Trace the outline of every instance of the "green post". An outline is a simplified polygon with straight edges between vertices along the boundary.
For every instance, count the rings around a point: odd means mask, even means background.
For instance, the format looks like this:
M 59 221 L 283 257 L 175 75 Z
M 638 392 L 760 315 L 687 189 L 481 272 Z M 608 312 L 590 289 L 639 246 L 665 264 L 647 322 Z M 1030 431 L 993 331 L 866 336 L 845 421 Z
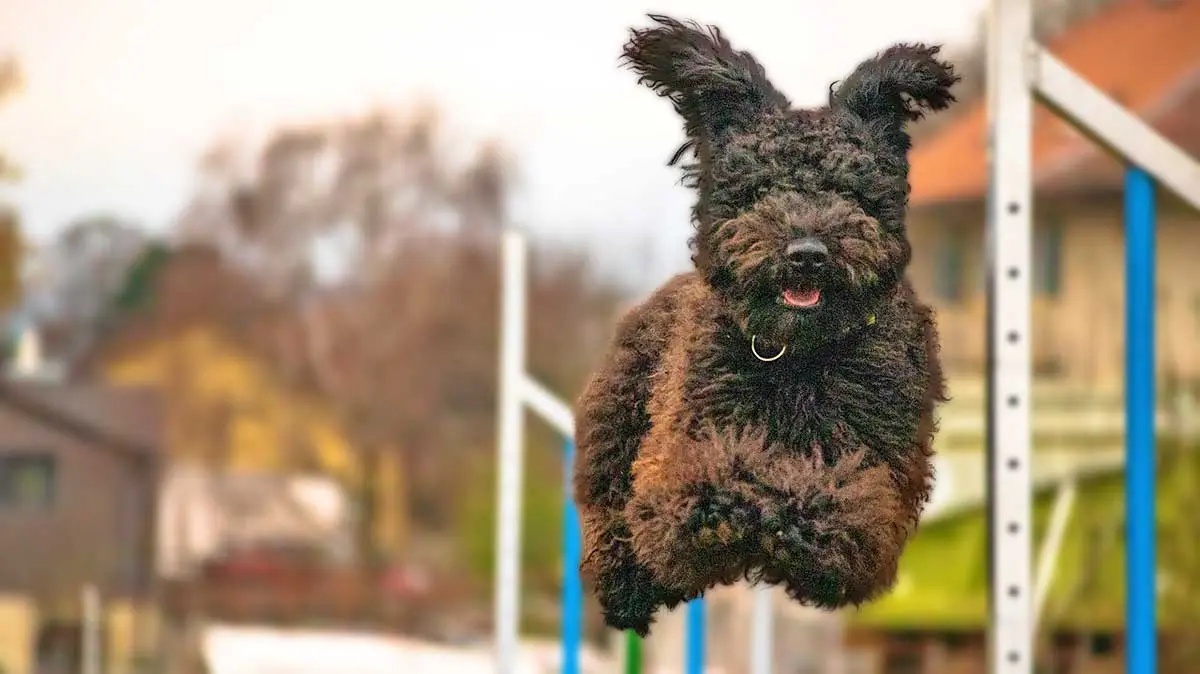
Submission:
M 634 631 L 625 631 L 625 638 L 624 661 L 624 674 L 641 674 L 642 668 L 641 640 Z

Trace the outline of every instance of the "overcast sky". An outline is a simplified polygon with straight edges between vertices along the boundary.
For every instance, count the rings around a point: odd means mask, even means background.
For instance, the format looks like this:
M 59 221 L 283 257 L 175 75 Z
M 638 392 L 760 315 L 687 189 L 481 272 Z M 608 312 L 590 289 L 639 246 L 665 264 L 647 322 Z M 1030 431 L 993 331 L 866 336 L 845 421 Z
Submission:
M 167 226 L 189 192 L 196 158 L 219 135 L 265 129 L 278 122 L 360 111 L 370 106 L 429 98 L 441 105 L 463 137 L 498 136 L 515 150 L 522 177 L 517 217 L 530 227 L 585 245 L 638 249 L 665 268 L 684 261 L 689 197 L 664 163 L 681 139 L 680 125 L 667 104 L 641 87 L 615 63 L 627 29 L 651 10 L 720 25 L 738 47 L 754 51 L 777 84 L 798 104 L 820 103 L 829 84 L 876 50 L 898 40 L 961 42 L 969 39 L 985 0 L 667 0 L 648 6 L 641 0 L 557 1 L 539 0 L 1 0 L 0 51 L 12 50 L 22 59 L 29 83 L 24 95 L 0 111 L 0 142 L 26 169 L 26 180 L 3 195 L 18 203 L 32 237 L 43 240 L 72 217 L 101 210 L 132 216 L 153 229 Z

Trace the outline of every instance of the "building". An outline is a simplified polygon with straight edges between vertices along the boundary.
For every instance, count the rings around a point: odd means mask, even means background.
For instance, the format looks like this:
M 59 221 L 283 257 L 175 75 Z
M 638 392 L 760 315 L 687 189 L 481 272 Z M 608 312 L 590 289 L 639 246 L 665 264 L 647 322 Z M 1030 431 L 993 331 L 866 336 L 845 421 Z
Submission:
M 159 465 L 160 436 L 157 398 L 148 391 L 69 384 L 8 382 L 0 386 L 0 518 L 0 549 L 22 552 L 0 556 L 0 589 L 26 592 L 52 602 L 64 591 L 73 597 L 84 583 L 95 584 L 106 596 L 143 594 L 149 590 L 152 579 L 154 488 Z
M 363 458 L 336 402 L 313 387 L 301 376 L 308 353 L 304 328 L 291 310 L 267 297 L 246 277 L 221 259 L 219 252 L 202 245 L 173 247 L 152 246 L 129 273 L 129 282 L 87 351 L 71 367 L 79 378 L 121 386 L 148 387 L 163 396 L 165 443 L 172 462 L 245 475 L 319 474 L 332 477 L 352 495 L 370 486 L 375 492 L 379 512 L 375 520 L 374 547 L 387 555 L 399 550 L 409 525 L 403 505 L 401 471 L 393 455 L 383 452 L 374 471 L 363 469 Z
M 1116 382 L 1123 368 L 1123 274 L 1122 165 L 1046 109 L 1036 109 L 1032 150 L 1035 194 L 1034 271 L 1035 304 L 1033 345 L 1038 374 L 1083 382 Z M 915 249 L 911 275 L 919 291 L 936 305 L 943 339 L 943 354 L 951 371 L 973 373 L 982 371 L 985 354 L 985 199 L 988 185 L 986 101 L 966 102 L 958 118 L 912 150 L 909 232 Z M 1200 43 L 1200 3 L 1119 0 L 1046 45 L 1064 62 L 1192 155 L 1200 155 Z M 1200 247 L 1200 216 L 1160 189 L 1158 229 L 1158 361 L 1160 373 L 1186 378 L 1200 377 L 1200 350 L 1193 347 L 1200 328 L 1200 271 L 1189 256 Z
M 85 611 L 83 597 L 87 587 L 104 605 L 105 640 L 114 645 L 131 636 L 139 608 L 153 599 L 155 492 L 161 447 L 160 412 L 157 396 L 144 390 L 49 382 L 8 380 L 0 383 L 0 550 L 0 634 L 0 663 L 10 673 L 76 671 Z

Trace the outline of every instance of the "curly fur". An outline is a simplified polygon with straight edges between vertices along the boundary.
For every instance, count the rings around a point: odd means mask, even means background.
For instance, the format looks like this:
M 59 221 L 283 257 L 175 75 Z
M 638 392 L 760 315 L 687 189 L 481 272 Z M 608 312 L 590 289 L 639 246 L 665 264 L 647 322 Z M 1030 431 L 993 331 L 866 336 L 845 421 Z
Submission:
M 584 528 L 584 575 L 592 578 L 609 626 L 648 633 L 656 609 L 700 596 L 710 587 L 746 578 L 780 584 L 797 601 L 828 609 L 877 598 L 894 583 L 899 556 L 930 494 L 935 405 L 946 399 L 933 312 L 916 297 L 904 274 L 912 253 L 905 232 L 909 140 L 905 123 L 950 104 L 956 75 L 930 45 L 897 45 L 858 66 L 818 109 L 794 110 L 750 54 L 734 50 L 718 29 L 654 15 L 652 27 L 632 30 L 623 59 L 653 91 L 670 100 L 684 122 L 687 141 L 670 163 L 690 154 L 683 176 L 696 191 L 692 248 L 695 271 L 676 276 L 623 318 L 608 351 L 578 401 L 575 492 Z M 800 269 L 784 254 L 789 243 L 802 238 L 821 241 L 829 251 L 828 263 L 818 272 Z M 785 290 L 818 287 L 820 306 L 800 309 L 782 300 Z M 751 340 L 767 353 L 785 352 L 777 361 L 765 362 L 752 355 Z

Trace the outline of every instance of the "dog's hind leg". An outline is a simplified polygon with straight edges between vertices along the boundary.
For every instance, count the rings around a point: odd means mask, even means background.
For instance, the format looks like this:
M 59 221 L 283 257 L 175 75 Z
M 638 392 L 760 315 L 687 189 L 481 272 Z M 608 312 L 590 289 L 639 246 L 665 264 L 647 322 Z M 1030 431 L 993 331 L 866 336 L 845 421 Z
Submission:
M 584 548 L 587 552 L 582 564 L 585 575 L 591 578 L 607 625 L 615 629 L 630 629 L 642 636 L 648 634 L 655 613 L 660 606 L 672 608 L 686 598 L 681 593 L 668 589 L 656 580 L 648 568 L 640 563 L 635 556 L 623 515 L 618 511 L 582 508 L 581 517 L 584 530 Z
M 645 303 L 631 311 L 618 325 L 616 339 L 578 399 L 576 426 L 577 457 L 573 477 L 574 496 L 580 512 L 583 537 L 582 573 L 592 581 L 608 626 L 647 633 L 657 607 L 675 605 L 683 596 L 660 585 L 635 557 L 623 512 L 632 494 L 631 468 L 650 423 L 646 407 L 650 392 L 652 375 L 658 364 L 668 332 L 664 324 L 669 319 L 670 284 Z

